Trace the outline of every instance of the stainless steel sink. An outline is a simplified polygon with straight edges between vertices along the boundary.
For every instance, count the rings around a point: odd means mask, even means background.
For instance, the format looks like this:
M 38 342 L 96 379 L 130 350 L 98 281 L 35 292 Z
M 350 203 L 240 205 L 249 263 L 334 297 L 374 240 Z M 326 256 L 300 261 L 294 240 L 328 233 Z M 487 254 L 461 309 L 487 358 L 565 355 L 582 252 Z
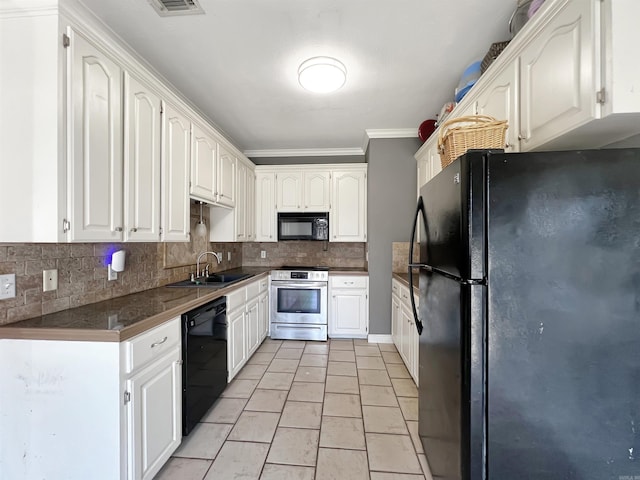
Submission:
M 222 288 L 234 283 L 238 282 L 251 276 L 251 274 L 232 274 L 222 273 L 220 274 L 214 274 L 204 278 L 197 279 L 196 281 L 186 280 L 166 285 L 168 287 L 206 288 Z

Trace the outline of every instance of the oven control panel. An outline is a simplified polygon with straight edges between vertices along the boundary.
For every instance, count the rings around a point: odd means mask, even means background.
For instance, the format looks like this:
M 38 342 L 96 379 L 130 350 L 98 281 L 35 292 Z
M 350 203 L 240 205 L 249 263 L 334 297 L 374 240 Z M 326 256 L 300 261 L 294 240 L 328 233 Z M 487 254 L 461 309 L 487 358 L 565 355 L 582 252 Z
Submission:
M 328 281 L 328 271 L 315 271 L 293 270 L 273 270 L 271 273 L 271 279 L 276 281 L 281 280 L 313 281 Z

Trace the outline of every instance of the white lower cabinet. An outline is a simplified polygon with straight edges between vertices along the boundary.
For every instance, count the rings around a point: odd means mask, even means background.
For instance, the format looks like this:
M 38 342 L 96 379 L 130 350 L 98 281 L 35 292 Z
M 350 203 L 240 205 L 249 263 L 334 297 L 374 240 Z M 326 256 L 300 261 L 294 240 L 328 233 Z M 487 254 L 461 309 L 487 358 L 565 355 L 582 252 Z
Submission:
M 409 296 L 409 289 L 394 278 L 392 281 L 392 335 L 393 341 L 410 374 L 418 385 L 418 349 L 419 337 L 413 315 L 411 303 Z M 416 308 L 419 306 L 419 299 L 415 296 Z
M 246 362 L 247 356 L 245 345 L 246 331 L 246 313 L 243 307 L 240 310 L 228 313 L 228 381 L 230 381 L 238 372 Z
M 130 395 L 130 404 L 128 414 L 128 457 L 129 479 L 152 479 L 180 444 L 182 435 L 181 422 L 181 408 L 182 404 L 181 387 L 181 356 L 179 346 L 175 348 L 156 363 L 131 377 L 127 382 L 126 388 Z
M 257 349 L 268 333 L 268 277 L 264 277 L 237 289 L 227 295 L 228 351 L 228 381 L 231 381 Z
M 122 342 L 0 339 L 0 407 L 12 415 L 0 415 L 0 479 L 33 479 L 38 478 L 75 480 L 98 479 L 123 479 L 132 480 L 151 479 L 180 444 L 182 437 L 181 331 L 180 316 Z
M 368 276 L 339 276 L 331 276 L 329 280 L 329 294 L 330 302 L 328 324 L 328 336 L 334 338 L 344 337 L 349 338 L 366 338 L 368 334 Z

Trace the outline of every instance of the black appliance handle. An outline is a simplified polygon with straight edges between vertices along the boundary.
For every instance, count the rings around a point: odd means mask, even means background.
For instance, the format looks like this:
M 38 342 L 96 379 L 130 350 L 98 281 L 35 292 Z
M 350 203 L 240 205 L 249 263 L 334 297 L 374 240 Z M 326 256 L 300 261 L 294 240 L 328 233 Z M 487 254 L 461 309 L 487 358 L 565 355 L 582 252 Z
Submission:
M 419 335 L 421 335 L 423 328 L 423 324 L 420 319 L 419 320 L 415 302 L 413 286 L 413 268 L 419 268 L 420 265 L 414 264 L 413 259 L 414 242 L 416 235 L 416 230 L 420 215 L 421 213 L 423 221 L 426 227 L 427 221 L 422 196 L 419 196 L 416 211 L 414 218 L 410 240 L 408 275 L 410 295 L 412 310 L 416 327 Z

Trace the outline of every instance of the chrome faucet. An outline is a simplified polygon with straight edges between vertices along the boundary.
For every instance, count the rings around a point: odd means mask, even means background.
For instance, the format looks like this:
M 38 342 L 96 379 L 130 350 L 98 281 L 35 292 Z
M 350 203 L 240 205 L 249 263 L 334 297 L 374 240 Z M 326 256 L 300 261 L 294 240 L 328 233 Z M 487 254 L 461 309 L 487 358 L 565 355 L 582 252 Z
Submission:
M 222 260 L 221 261 L 221 256 L 216 253 L 212 251 L 207 251 L 200 253 L 197 258 L 196 271 L 196 278 L 200 278 L 205 272 L 204 268 L 202 273 L 200 270 L 200 261 L 202 257 L 208 254 L 210 254 L 214 256 L 217 260 L 218 264 L 220 264 Z M 207 266 L 208 268 L 208 263 Z

